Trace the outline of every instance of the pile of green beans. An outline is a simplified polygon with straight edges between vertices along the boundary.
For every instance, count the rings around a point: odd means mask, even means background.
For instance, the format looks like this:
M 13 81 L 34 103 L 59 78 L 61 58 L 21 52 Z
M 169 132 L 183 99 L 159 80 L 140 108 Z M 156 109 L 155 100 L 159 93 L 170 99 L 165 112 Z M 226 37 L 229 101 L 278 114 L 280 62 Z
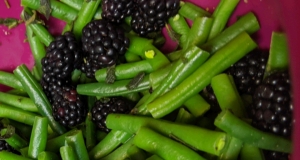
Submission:
M 229 67 L 254 49 L 258 47 L 251 35 L 260 29 L 259 23 L 254 13 L 249 12 L 239 17 L 237 21 L 230 26 L 226 26 L 228 20 L 238 4 L 240 0 L 221 0 L 212 14 L 204 9 L 189 2 L 181 1 L 179 12 L 167 21 L 170 30 L 179 36 L 177 47 L 174 51 L 168 54 L 163 53 L 156 45 L 164 42 L 164 38 L 151 39 L 140 37 L 131 32 L 130 23 L 131 17 L 127 17 L 121 26 L 126 28 L 126 35 L 130 40 L 130 44 L 124 56 L 127 62 L 115 66 L 115 77 L 114 81 L 107 82 L 108 68 L 98 69 L 95 74 L 95 80 L 88 79 L 81 71 L 75 69 L 72 75 L 72 81 L 79 83 L 76 88 L 78 94 L 86 97 L 89 110 L 86 120 L 83 124 L 71 129 L 67 129 L 54 120 L 50 103 L 38 82 L 42 76 L 42 68 L 41 61 L 46 53 L 46 48 L 55 38 L 42 23 L 26 23 L 26 35 L 36 64 L 31 70 L 24 64 L 17 67 L 12 73 L 0 71 L 0 83 L 13 89 L 7 92 L 0 92 L 0 117 L 3 124 L 0 136 L 20 154 L 0 150 L 0 159 L 36 160 L 99 160 L 126 159 L 139 160 L 143 159 L 152 160 L 196 160 L 209 159 L 232 160 L 237 159 L 246 160 L 251 159 L 264 160 L 262 149 L 292 153 L 292 141 L 284 138 L 260 131 L 248 124 L 248 116 L 245 110 L 245 101 L 239 94 L 231 77 L 223 72 Z M 65 29 L 61 32 L 72 31 L 79 40 L 83 27 L 92 20 L 102 18 L 101 0 L 50 0 L 51 16 L 66 22 Z M 109 114 L 106 119 L 106 126 L 112 130 L 108 133 L 98 131 L 91 119 L 91 109 L 95 101 L 102 97 L 123 96 L 137 102 L 129 114 Z M 267 67 L 266 75 L 274 69 L 282 69 L 288 66 L 287 46 L 285 35 L 281 33 L 272 33 L 271 55 Z M 220 106 L 221 113 L 215 118 L 207 120 L 202 117 L 211 109 L 210 105 L 199 93 L 210 83 Z M 20 0 L 24 9 L 20 17 L 33 16 L 40 7 L 40 1 L 32 0 Z M 140 74 L 144 75 L 137 84 L 132 87 L 127 86 Z M 192 21 L 191 26 L 187 20 Z

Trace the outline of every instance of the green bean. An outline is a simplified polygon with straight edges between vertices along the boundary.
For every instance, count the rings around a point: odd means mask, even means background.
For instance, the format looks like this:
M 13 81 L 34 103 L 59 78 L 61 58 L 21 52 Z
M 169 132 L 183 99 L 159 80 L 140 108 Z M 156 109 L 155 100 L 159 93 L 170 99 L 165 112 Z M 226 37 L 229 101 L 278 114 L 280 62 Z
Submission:
M 19 151 L 23 157 L 30 158 L 28 155 L 28 145 L 27 147 L 21 148 Z
M 45 150 L 46 146 L 47 138 L 48 124 L 48 120 L 46 117 L 40 118 L 41 117 L 36 117 L 33 125 L 30 139 L 28 151 L 28 156 L 34 159 L 37 159 L 39 154 L 40 153 Z
M 5 140 L 10 146 L 19 151 L 20 149 L 25 147 L 28 146 L 28 142 L 17 134 L 18 133 L 14 133 L 11 137 L 5 139 Z M 1 133 L 3 130 L 2 128 Z
M 141 60 L 141 59 L 138 55 L 128 52 L 126 52 L 125 55 L 124 55 L 127 62 L 136 62 Z
M 198 94 L 196 94 L 190 98 L 186 101 L 185 101 L 183 105 L 187 108 L 188 111 L 196 118 L 198 118 L 208 111 L 210 108 L 210 104 L 206 102 L 204 98 Z
M 93 18 L 96 19 L 102 19 L 102 7 L 97 7 L 99 8 L 95 11 L 97 12 L 95 13 Z
M 134 144 L 150 153 L 155 154 L 156 154 L 166 160 L 175 160 L 184 159 L 203 160 L 205 159 L 189 148 L 180 143 L 168 138 L 163 136 L 156 132 L 148 128 L 144 127 L 141 127 L 137 132 L 134 138 Z
M 96 138 L 97 142 L 98 142 L 102 140 L 106 137 L 107 133 L 105 132 L 100 131 L 96 131 Z
M 10 125 L 14 126 L 16 131 L 18 132 L 16 133 L 22 133 L 22 138 L 26 139 L 30 139 L 31 134 L 32 126 L 19 122 L 15 121 L 10 119 L 9 122 Z
M 128 157 L 133 160 L 137 160 L 146 159 L 147 155 L 146 155 L 145 151 L 139 148 L 135 145 L 132 145 L 128 148 L 127 153 Z M 128 143 L 127 141 L 126 143 Z
M 88 1 L 83 1 L 83 3 L 78 13 L 78 15 L 75 21 L 74 22 L 73 28 L 73 32 L 77 38 L 81 37 L 82 33 L 82 30 L 86 24 L 90 22 L 93 18 L 96 11 L 101 1 L 102 0 L 93 0 L 93 1 L 86 2 Z
M 211 14 L 205 10 L 194 4 L 189 2 L 184 2 L 181 6 L 179 10 L 179 14 L 188 19 L 193 20 L 197 17 L 208 16 L 208 17 L 212 15 Z
M 1 151 L 0 154 L 0 160 L 32 160 L 32 159 L 24 157 L 20 155 L 18 155 L 14 153 L 6 151 Z
M 45 150 L 48 151 L 56 153 L 59 152 L 60 147 L 64 146 L 65 144 L 65 139 L 68 135 L 72 135 L 78 133 L 76 132 L 80 132 L 78 130 L 74 129 L 72 130 L 71 130 L 63 134 L 56 137 L 52 138 L 47 141 Z
M 6 118 L 29 125 L 33 125 L 35 117 L 39 115 L 36 114 L 31 112 L 25 111 L 24 110 L 0 103 L 0 111 L 1 109 L 0 116 L 2 118 Z
M 148 74 L 154 71 L 154 69 L 151 65 L 148 60 L 141 60 L 141 61 L 125 63 L 117 65 L 115 68 L 115 72 L 116 80 L 130 79 L 134 77 L 139 73 L 143 72 Z M 107 73 L 108 68 L 102 68 L 104 69 L 100 69 L 95 72 L 95 77 L 98 82 L 104 82 L 106 81 Z
M 185 108 L 180 108 L 178 112 L 177 116 L 175 120 L 175 122 L 180 123 L 190 124 L 195 121 L 195 117 L 187 111 L 186 110 Z
M 225 46 L 218 51 L 218 52 L 214 54 L 202 65 L 194 72 L 183 81 L 177 86 L 171 90 L 150 103 L 148 104 L 147 108 L 153 117 L 158 118 L 162 117 L 173 111 L 179 107 L 187 100 L 192 96 L 198 93 L 206 86 L 210 83 L 212 77 L 222 72 L 240 59 L 245 55 L 252 50 L 258 46 L 250 37 L 247 33 L 243 32 L 238 36 L 236 37 Z M 243 46 L 242 48 L 238 46 Z
M 289 61 L 289 55 L 287 39 L 285 33 L 277 32 L 272 32 L 270 48 L 270 52 L 266 68 L 266 72 L 264 76 L 266 76 L 270 74 L 274 71 L 279 70 L 284 70 L 288 69 Z
M 247 32 L 249 35 L 254 33 L 255 32 L 260 29 L 260 26 L 258 21 L 256 17 L 252 12 L 248 12 L 248 13 L 240 17 L 235 23 L 228 27 L 222 32 L 216 36 L 216 37 L 209 40 L 204 44 L 199 47 L 207 51 L 212 54 L 213 54 L 218 51 L 218 50 L 224 46 L 238 35 L 242 33 L 243 32 Z
M 29 96 L 35 103 L 38 109 L 40 114 L 48 118 L 48 122 L 52 129 L 59 134 L 63 134 L 66 130 L 65 128 L 60 125 L 57 121 L 55 121 L 53 115 L 52 117 L 52 112 L 51 105 L 39 83 L 34 79 L 27 67 L 24 64 L 19 66 L 14 70 L 14 74 L 15 74 L 17 78 L 19 78 L 25 91 L 27 91 L 27 92 Z
M 136 92 L 142 91 L 150 88 L 149 81 L 149 76 L 145 76 L 142 81 L 142 82 L 138 84 L 138 87 L 129 90 L 127 87 L 127 86 L 131 80 L 123 80 L 117 81 L 111 84 L 107 84 L 106 82 L 98 82 L 94 83 L 82 84 L 77 85 L 77 89 L 78 94 L 92 96 L 118 96 L 131 93 Z
M 287 153 L 291 153 L 292 149 L 292 144 L 291 140 L 286 139 L 282 137 L 276 135 L 261 131 L 251 126 L 251 125 L 235 116 L 229 111 L 227 110 L 223 110 L 217 117 L 214 122 L 215 125 L 227 133 L 233 136 L 250 145 L 256 146 L 257 147 L 263 149 L 282 152 Z
M 95 146 L 96 144 L 96 127 L 94 123 L 92 121 L 91 117 L 91 113 L 89 112 L 85 121 L 85 132 L 86 144 L 86 148 L 89 150 Z
M 189 47 L 194 45 L 199 46 L 203 44 L 207 39 L 209 35 L 209 31 L 210 32 L 213 20 L 212 18 L 206 17 L 196 17 L 192 25 L 190 30 L 187 34 L 187 41 L 184 42 L 183 50 L 185 50 Z
M 227 134 L 222 132 L 210 130 L 194 126 L 195 125 L 189 125 L 177 123 L 160 119 L 156 119 L 144 116 L 138 116 L 122 114 L 110 114 L 107 116 L 106 123 L 107 127 L 114 130 L 114 129 L 126 132 L 129 134 L 133 134 L 137 132 L 141 127 L 146 126 L 151 128 L 166 136 L 176 137 L 180 141 L 201 151 L 207 152 L 216 155 L 220 155 L 221 151 L 225 149 L 228 143 Z
M 74 150 L 71 146 L 62 146 L 60 149 L 60 153 L 62 160 L 79 160 L 76 155 L 75 151 Z
M 66 138 L 66 143 L 73 148 L 75 152 L 78 159 L 81 160 L 88 160 L 89 158 L 86 146 L 85 145 L 85 144 L 82 132 L 81 130 L 77 130 L 79 131 L 74 133 L 75 134 L 67 135 Z
M 263 152 L 258 148 L 254 146 L 248 144 L 244 144 L 241 150 L 240 155 L 240 159 L 243 160 L 265 160 L 265 158 Z
M 20 96 L 15 95 L 3 92 L 0 92 L 0 102 L 11 106 L 25 110 L 25 111 L 36 112 L 38 111 L 37 108 L 34 103 L 31 99 L 26 97 Z
M 31 70 L 31 72 L 33 76 L 36 80 L 40 80 L 42 78 L 42 74 L 39 73 L 37 69 L 37 66 L 34 65 Z
M 59 1 L 55 0 L 50 0 L 51 8 L 51 16 L 55 17 L 56 18 L 60 19 L 67 22 L 68 23 L 70 23 L 76 19 L 78 13 L 76 10 L 69 6 Z M 34 10 L 38 10 L 40 7 L 40 1 L 32 0 L 21 0 L 21 6 L 26 7 L 28 7 Z
M 176 61 L 177 60 L 181 57 L 182 53 L 183 53 L 181 49 L 177 49 L 179 50 L 176 50 L 170 53 L 166 54 L 167 58 L 172 62 Z
M 145 160 L 164 160 L 162 158 L 155 154 L 150 157 Z
M 26 26 L 26 34 L 30 47 L 32 54 L 34 58 L 35 64 L 34 64 L 36 67 L 38 75 L 41 77 L 42 73 L 43 73 L 42 68 L 42 66 L 41 61 L 44 56 L 45 58 L 46 52 L 45 48 L 43 44 L 38 37 L 39 35 L 35 35 L 34 36 L 33 31 L 34 30 L 30 29 L 34 27 L 28 27 L 32 25 L 30 23 L 29 26 Z M 47 42 L 49 43 L 48 45 L 51 43 Z
M 84 0 L 61 0 L 59 1 L 77 10 L 78 12 L 80 10 L 84 2 Z
M 44 151 L 40 153 L 39 154 L 37 159 L 40 160 L 60 160 L 60 157 L 56 154 L 52 152 Z
M 113 151 L 116 148 L 123 143 L 124 143 L 133 135 L 125 132 L 114 130 L 112 130 L 106 135 L 104 139 L 97 144 L 89 153 L 90 160 L 91 159 L 99 159 L 107 155 Z
M 11 87 L 15 89 L 19 89 L 19 90 L 23 91 L 24 89 L 21 83 L 17 77 L 13 74 L 8 72 L 2 71 L 0 71 L 0 84 L 1 84 Z
M 170 27 L 171 25 L 171 29 L 175 32 L 180 35 L 184 35 L 188 33 L 190 29 L 190 28 L 187 22 L 184 17 L 178 14 L 176 14 L 176 15 L 168 19 L 170 20 L 168 20 Z
M 226 25 L 232 13 L 238 4 L 239 2 L 239 0 L 221 0 L 217 7 L 216 8 L 212 16 L 213 18 L 213 24 L 209 35 L 209 39 L 213 38 L 217 35 L 222 32 Z
M 12 89 L 6 92 L 6 93 L 19 96 L 28 97 L 28 94 L 23 90 L 16 89 Z

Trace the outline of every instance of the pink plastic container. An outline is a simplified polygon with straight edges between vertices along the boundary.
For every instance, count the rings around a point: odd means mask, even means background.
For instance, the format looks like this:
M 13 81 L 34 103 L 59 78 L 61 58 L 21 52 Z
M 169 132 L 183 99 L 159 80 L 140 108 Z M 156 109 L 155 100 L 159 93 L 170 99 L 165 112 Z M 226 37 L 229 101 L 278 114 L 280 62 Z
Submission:
M 262 29 L 255 34 L 256 40 L 261 48 L 269 48 L 271 35 L 272 31 L 283 31 L 287 33 L 289 43 L 290 53 L 291 79 L 292 77 L 294 100 L 294 116 L 296 120 L 294 128 L 294 141 L 294 152 L 291 159 L 297 160 L 300 155 L 300 139 L 298 135 L 300 134 L 300 124 L 297 123 L 300 121 L 300 62 L 300 39 L 299 41 L 300 33 L 300 20 L 298 17 L 300 14 L 300 10 L 296 7 L 300 5 L 300 1 L 296 0 L 240 0 L 240 2 L 232 17 L 229 22 L 229 24 L 235 22 L 237 16 L 242 15 L 252 10 L 257 15 Z M 33 57 L 32 57 L 28 43 L 24 41 L 26 39 L 25 32 L 25 27 L 23 23 L 17 27 L 12 29 L 9 29 L 3 26 L 0 26 L 0 70 L 9 72 L 13 71 L 15 67 L 21 64 L 26 64 L 30 69 L 34 64 Z M 16 18 L 20 18 L 20 14 L 22 9 L 18 0 L 9 0 L 10 8 L 8 9 L 3 1 L 0 1 L 0 18 L 9 17 Z M 212 12 L 219 2 L 219 0 L 185 0 L 191 2 L 192 2 Z M 49 24 L 50 32 L 55 35 L 59 34 L 65 23 L 52 18 L 51 18 Z M 171 45 L 171 43 L 165 43 L 167 44 L 162 48 L 167 52 Z M 0 85 L 0 91 L 7 91 L 9 88 Z

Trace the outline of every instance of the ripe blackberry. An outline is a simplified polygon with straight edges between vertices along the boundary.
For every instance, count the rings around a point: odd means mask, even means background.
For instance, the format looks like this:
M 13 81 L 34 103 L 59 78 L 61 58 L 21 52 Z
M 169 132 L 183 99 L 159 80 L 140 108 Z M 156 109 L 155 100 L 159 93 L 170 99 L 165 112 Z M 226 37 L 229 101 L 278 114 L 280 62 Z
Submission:
M 83 122 L 84 122 L 85 119 L 87 114 L 87 108 L 85 105 L 84 99 L 78 94 L 77 94 L 75 86 L 63 86 L 53 97 L 53 102 L 52 106 L 53 114 L 54 119 L 60 123 L 64 126 L 70 128 L 74 127 L 79 124 Z
M 266 65 L 268 58 L 268 52 L 261 49 L 256 49 L 248 54 L 230 67 L 227 71 L 228 74 L 232 75 L 235 82 L 237 88 L 241 95 L 242 94 L 253 94 L 255 88 L 262 82 L 264 73 L 265 71 Z
M 140 35 L 141 36 L 145 37 L 149 37 L 149 34 L 157 32 L 160 32 L 161 30 L 165 25 L 166 21 L 177 13 L 180 7 L 180 1 L 178 0 L 135 0 L 136 3 L 136 7 L 132 14 L 131 26 L 132 26 L 133 31 Z
M 102 7 L 102 17 L 106 19 L 111 22 L 115 23 L 119 23 L 127 16 L 131 15 L 134 5 L 133 1 L 131 0 L 103 0 L 101 7 Z
M 134 105 L 133 102 L 125 98 L 121 97 L 109 97 L 111 98 L 97 100 L 91 110 L 92 116 L 92 120 L 96 125 L 98 129 L 105 132 L 109 132 L 111 130 L 106 127 L 106 118 L 109 113 L 129 113 L 131 109 L 132 109 Z
M 82 33 L 82 38 L 83 50 L 85 53 L 84 59 L 84 63 L 81 70 L 86 73 L 86 76 L 90 78 L 94 78 L 94 74 L 98 69 L 105 68 L 112 65 L 116 64 L 120 57 L 125 54 L 126 50 L 129 46 L 129 39 L 125 36 L 124 31 L 106 20 L 103 19 L 99 20 L 95 20 L 90 22 L 83 28 Z
M 265 80 L 256 88 L 254 93 L 252 97 L 253 97 L 253 102 L 251 106 L 252 125 L 257 128 L 261 130 L 285 137 L 287 138 L 291 138 L 291 135 L 293 123 L 293 117 L 292 119 L 293 111 L 292 98 L 290 82 L 289 75 L 287 71 L 283 72 L 276 72 L 265 78 Z M 268 156 L 267 159 L 278 159 L 283 158 L 287 159 L 288 154 L 270 151 L 265 151 L 265 155 Z
M 82 55 L 82 51 L 80 46 L 77 42 L 75 36 L 70 32 L 65 32 L 64 34 L 57 37 L 50 44 L 46 49 L 46 56 L 41 60 L 43 73 L 41 82 L 40 82 L 47 96 L 50 98 L 51 94 L 55 89 L 56 86 L 61 86 L 69 84 L 71 81 L 71 74 L 74 69 L 80 67 L 83 61 Z
M 0 140 L 0 151 L 5 151 L 3 150 L 17 154 L 20 154 L 18 151 L 13 148 L 4 140 Z

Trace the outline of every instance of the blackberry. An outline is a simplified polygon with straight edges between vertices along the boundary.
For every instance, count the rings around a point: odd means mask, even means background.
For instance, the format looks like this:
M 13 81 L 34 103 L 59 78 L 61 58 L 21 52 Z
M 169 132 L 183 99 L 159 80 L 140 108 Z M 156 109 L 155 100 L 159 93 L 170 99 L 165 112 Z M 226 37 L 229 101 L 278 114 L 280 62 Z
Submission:
M 135 0 L 136 4 L 136 6 L 132 14 L 131 26 L 132 26 L 133 31 L 140 35 L 141 36 L 146 37 L 150 37 L 149 35 L 153 33 L 160 32 L 161 30 L 165 25 L 166 21 L 177 13 L 180 7 L 180 1 L 178 0 Z
M 268 52 L 264 50 L 260 49 L 256 49 L 248 54 L 230 67 L 227 71 L 228 74 L 232 75 L 236 85 L 237 89 L 238 90 L 240 94 L 253 94 L 255 88 L 262 82 L 264 73 L 265 71 L 266 65 L 268 58 Z
M 73 70 L 80 67 L 83 61 L 82 54 L 83 54 L 81 48 L 74 35 L 70 32 L 65 32 L 64 34 L 57 37 L 50 44 L 46 49 L 46 53 L 45 57 L 41 60 L 43 73 L 42 78 L 40 83 L 49 99 L 51 94 L 55 89 L 55 87 L 69 84 L 71 81 L 71 75 Z
M 19 152 L 12 147 L 4 140 L 0 140 L 0 151 L 5 151 L 3 150 L 17 154 L 21 154 Z
M 98 129 L 105 132 L 109 132 L 111 130 L 106 127 L 106 118 L 109 113 L 129 113 L 133 107 L 134 106 L 133 102 L 123 97 L 111 97 L 109 98 L 108 98 L 97 100 L 91 110 L 92 116 L 92 120 L 96 125 Z
M 58 88 L 59 90 L 53 97 L 53 102 L 52 106 L 53 114 L 54 119 L 66 127 L 71 128 L 76 126 L 84 121 L 87 115 L 87 108 L 85 104 L 85 100 L 78 93 L 77 95 L 76 87 L 74 86 L 63 86 L 62 88 Z
M 133 1 L 131 0 L 103 0 L 101 7 L 102 7 L 102 17 L 106 19 L 111 22 L 115 23 L 119 23 L 127 16 L 131 15 L 134 5 Z
M 210 84 L 204 88 L 200 94 L 202 95 L 205 100 L 209 103 L 211 107 L 210 111 L 217 112 L 221 111 L 220 110 L 220 107 L 216 97 Z
M 125 53 L 130 44 L 129 39 L 125 35 L 124 31 L 120 28 L 117 27 L 113 24 L 106 20 L 102 19 L 100 20 L 95 20 L 88 23 L 83 29 L 82 33 L 82 38 L 83 50 L 85 53 L 84 59 L 84 63 L 81 69 L 86 75 L 86 76 L 90 78 L 94 78 L 94 74 L 98 69 L 105 68 L 109 66 L 115 65 L 118 61 Z
M 265 79 L 255 90 L 254 94 L 252 95 L 253 99 L 253 103 L 251 105 L 251 111 L 252 125 L 257 128 L 263 131 L 272 133 L 281 136 L 285 137 L 290 139 L 292 131 L 293 121 L 292 115 L 293 109 L 292 101 L 291 86 L 289 75 L 287 71 L 282 71 L 278 72 L 275 72 L 267 77 Z M 283 158 L 288 159 L 288 154 L 270 151 L 265 151 L 265 155 L 268 156 L 267 159 L 279 159 Z

